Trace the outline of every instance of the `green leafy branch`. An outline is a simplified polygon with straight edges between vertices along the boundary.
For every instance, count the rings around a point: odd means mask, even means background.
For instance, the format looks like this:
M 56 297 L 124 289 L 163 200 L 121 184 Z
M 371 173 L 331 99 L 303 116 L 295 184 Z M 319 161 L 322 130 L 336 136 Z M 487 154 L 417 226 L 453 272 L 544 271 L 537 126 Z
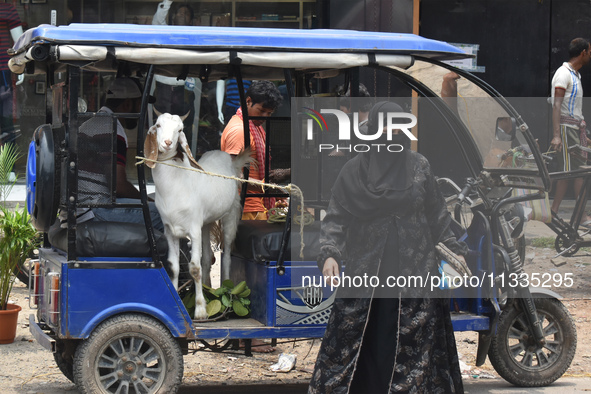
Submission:
M 17 146 L 13 144 L 5 144 L 0 147 L 0 197 L 2 198 L 3 206 L 6 206 L 6 200 L 17 180 L 17 178 L 10 179 L 10 175 L 15 164 L 20 157 Z
M 30 223 L 30 218 L 26 209 L 20 210 L 17 204 L 16 210 L 12 211 L 4 207 L 0 207 L 0 310 L 6 309 L 6 305 L 15 280 L 14 272 L 19 269 L 19 264 L 27 258 L 36 246 L 37 231 Z
M 243 280 L 236 285 L 230 280 L 224 280 L 220 288 L 214 289 L 204 284 L 203 287 L 203 293 L 207 302 L 206 309 L 209 318 L 213 318 L 217 320 L 224 318 L 234 312 L 237 316 L 244 317 L 250 313 L 250 300 L 249 298 L 251 291 Z M 185 294 L 182 300 L 190 315 L 194 315 L 195 301 L 195 293 L 194 289 Z
M 20 156 L 17 147 L 12 144 L 5 144 L 0 147 L 0 195 L 1 199 L 0 212 L 0 310 L 5 310 L 16 277 L 14 274 L 36 246 L 37 232 L 30 222 L 30 217 L 25 209 L 20 210 L 18 204 L 14 210 L 10 209 L 6 206 L 6 200 L 17 180 L 16 175 L 12 180 L 10 174 L 14 165 Z

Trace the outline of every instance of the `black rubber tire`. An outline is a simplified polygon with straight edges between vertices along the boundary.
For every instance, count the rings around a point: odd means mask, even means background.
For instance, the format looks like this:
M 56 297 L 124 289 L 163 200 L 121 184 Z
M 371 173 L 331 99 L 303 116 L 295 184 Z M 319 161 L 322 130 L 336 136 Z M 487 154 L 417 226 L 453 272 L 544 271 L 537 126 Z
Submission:
M 183 359 L 180 346 L 164 325 L 150 317 L 138 314 L 127 314 L 113 317 L 100 324 L 93 332 L 88 339 L 82 342 L 76 351 L 74 359 L 74 380 L 81 393 L 114 393 L 120 388 L 128 387 L 128 393 L 177 393 L 183 377 Z
M 39 259 L 39 254 L 38 249 L 34 249 L 26 260 L 20 264 L 15 268 L 15 276 L 23 283 L 28 287 L 29 285 L 29 281 L 30 271 L 32 268 L 33 262 Z
M 29 283 L 29 280 L 31 265 L 30 266 L 31 261 L 30 259 L 26 259 L 22 264 L 20 264 L 15 268 L 14 272 L 17 278 L 28 287 Z
M 33 140 L 35 144 L 36 163 L 35 176 L 35 186 L 34 205 L 30 213 L 33 226 L 40 231 L 47 232 L 57 218 L 60 190 L 60 174 L 59 161 L 56 161 L 53 135 L 53 131 L 50 124 L 45 124 L 37 128 L 33 135 Z
M 570 365 L 575 354 L 577 342 L 576 328 L 572 317 L 566 308 L 560 301 L 550 298 L 536 298 L 534 302 L 545 334 L 546 345 L 542 347 L 532 345 L 530 330 L 527 326 L 524 314 L 516 307 L 515 303 L 502 312 L 497 329 L 497 333 L 493 338 L 488 354 L 492 365 L 502 378 L 517 386 L 526 387 L 538 387 L 547 386 L 562 376 Z
M 65 377 L 75 384 L 73 370 L 74 360 L 74 356 L 78 343 L 73 341 L 63 342 L 65 341 L 57 340 L 56 343 L 56 351 L 57 352 L 53 353 L 56 364 Z

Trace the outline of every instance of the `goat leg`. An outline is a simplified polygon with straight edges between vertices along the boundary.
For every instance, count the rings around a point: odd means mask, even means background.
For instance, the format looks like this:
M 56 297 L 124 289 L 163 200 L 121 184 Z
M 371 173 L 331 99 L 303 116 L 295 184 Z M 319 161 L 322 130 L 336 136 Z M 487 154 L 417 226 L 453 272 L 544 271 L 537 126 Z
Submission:
M 202 280 L 205 285 L 211 287 L 211 277 L 210 277 L 212 261 L 213 254 L 212 249 L 210 235 L 210 230 L 213 224 L 208 224 L 203 226 L 202 233 L 202 255 L 201 259 L 202 275 Z
M 195 284 L 196 297 L 195 300 L 195 313 L 194 318 L 198 320 L 205 319 L 207 318 L 206 305 L 205 299 L 203 295 L 202 280 L 201 257 L 202 250 L 201 233 L 201 227 L 200 229 L 191 235 L 191 242 L 192 246 L 191 255 L 191 260 L 189 266 L 190 273 L 194 280 Z
M 165 236 L 167 241 L 168 247 L 168 259 L 170 266 L 171 274 L 171 280 L 174 286 L 178 291 L 178 282 L 180 266 L 179 261 L 180 248 L 179 244 L 179 240 L 175 237 L 165 228 Z
M 238 226 L 242 213 L 242 208 L 239 199 L 236 199 L 231 209 L 227 215 L 221 219 L 221 226 L 223 234 L 223 251 L 221 269 L 221 277 L 222 281 L 230 278 L 231 256 L 231 249 L 236 236 Z

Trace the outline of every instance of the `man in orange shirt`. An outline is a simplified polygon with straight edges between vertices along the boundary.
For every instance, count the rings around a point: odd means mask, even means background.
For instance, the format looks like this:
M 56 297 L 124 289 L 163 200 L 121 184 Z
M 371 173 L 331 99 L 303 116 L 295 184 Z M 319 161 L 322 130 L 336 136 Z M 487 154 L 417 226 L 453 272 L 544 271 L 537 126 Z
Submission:
M 281 103 L 282 97 L 276 86 L 271 81 L 254 81 L 246 92 L 246 104 L 249 117 L 270 117 Z M 266 133 L 262 126 L 265 120 L 249 120 L 250 136 L 250 147 L 253 151 L 252 156 L 256 158 L 258 166 L 251 165 L 248 179 L 263 180 L 265 171 L 265 155 Z M 235 156 L 241 153 L 244 149 L 244 132 L 242 110 L 241 106 L 232 117 L 226 126 L 221 137 L 221 150 Z M 242 220 L 267 220 L 267 210 L 262 197 L 246 197 Z M 258 339 L 251 339 L 252 351 L 266 353 L 275 351 L 275 348 Z M 261 193 L 262 191 L 260 187 L 249 185 L 247 193 Z M 244 341 L 240 339 L 240 346 L 244 347 Z
M 282 99 L 281 93 L 271 81 L 254 81 L 246 92 L 246 104 L 249 117 L 270 117 L 281 103 Z M 250 147 L 253 151 L 253 156 L 258 161 L 258 166 L 251 166 L 249 173 L 249 179 L 264 180 L 265 164 L 264 158 L 265 154 L 266 134 L 262 126 L 265 120 L 249 120 L 250 132 Z M 234 116 L 230 119 L 221 136 L 221 149 L 235 157 L 244 150 L 244 134 L 242 108 L 239 108 Z M 266 210 L 271 207 L 265 205 L 262 197 L 248 197 L 245 201 L 242 220 L 267 220 Z M 262 193 L 261 189 L 256 186 L 249 186 L 248 193 Z

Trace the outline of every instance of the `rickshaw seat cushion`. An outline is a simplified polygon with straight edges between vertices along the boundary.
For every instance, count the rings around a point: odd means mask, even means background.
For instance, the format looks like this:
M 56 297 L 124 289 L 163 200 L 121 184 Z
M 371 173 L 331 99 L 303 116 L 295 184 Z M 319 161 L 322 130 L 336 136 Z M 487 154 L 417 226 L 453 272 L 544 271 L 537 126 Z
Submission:
M 284 224 L 278 223 L 267 223 L 266 221 L 250 220 L 241 220 L 238 227 L 236 238 L 232 254 L 248 260 L 253 260 L 260 263 L 272 262 L 278 260 L 284 229 Z M 320 221 L 304 226 L 304 259 L 316 261 L 318 255 L 320 250 L 319 238 L 320 230 Z M 284 257 L 284 261 L 289 261 L 293 258 L 299 260 L 300 248 L 299 225 L 292 224 L 291 233 Z
M 152 257 L 144 224 L 100 221 L 93 220 L 78 224 L 76 234 L 76 254 L 81 257 L 120 257 L 124 258 L 135 257 Z M 52 246 L 63 251 L 67 251 L 67 229 L 60 227 L 58 220 L 50 229 L 48 233 L 48 240 Z M 161 258 L 165 257 L 168 249 L 166 239 L 161 232 L 154 230 L 157 248 Z

